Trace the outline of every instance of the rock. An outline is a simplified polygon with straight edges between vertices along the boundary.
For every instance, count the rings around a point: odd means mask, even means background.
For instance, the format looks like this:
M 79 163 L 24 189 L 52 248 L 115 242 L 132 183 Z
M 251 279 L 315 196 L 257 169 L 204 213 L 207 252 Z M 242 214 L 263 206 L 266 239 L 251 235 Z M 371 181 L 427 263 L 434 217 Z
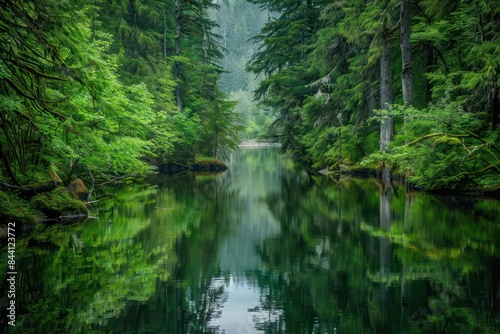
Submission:
M 328 168 L 327 168 L 320 170 L 319 173 L 324 175 L 328 175 L 329 171 L 328 172 Z
M 68 194 L 69 192 L 73 198 L 78 199 L 82 201 L 87 201 L 89 191 L 81 179 L 78 179 L 80 178 L 73 180 L 67 187 Z
M 0 225 L 0 239 L 7 238 L 8 233 L 8 229 L 6 225 Z
M 60 178 L 55 170 L 51 167 L 49 169 L 49 176 L 50 180 L 56 181 L 57 183 L 61 183 L 63 182 Z
M 183 172 L 189 169 L 189 167 L 178 163 L 172 162 L 171 163 L 163 164 L 158 166 L 158 170 L 160 173 L 169 174 L 176 174 L 182 172 Z
M 193 164 L 192 169 L 195 171 L 206 171 L 215 172 L 224 171 L 228 169 L 228 167 L 221 161 L 217 159 L 213 158 L 214 159 L 208 159 L 198 160 Z

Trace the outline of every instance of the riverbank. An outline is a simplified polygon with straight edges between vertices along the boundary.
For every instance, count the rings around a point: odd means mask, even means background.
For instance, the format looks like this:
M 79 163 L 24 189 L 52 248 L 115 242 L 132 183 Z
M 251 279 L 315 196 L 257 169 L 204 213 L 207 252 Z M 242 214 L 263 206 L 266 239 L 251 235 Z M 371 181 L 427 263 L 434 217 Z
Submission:
M 393 171 L 390 175 L 390 185 L 394 182 L 404 185 L 409 190 L 438 195 L 453 196 L 484 197 L 489 198 L 500 199 L 500 186 L 482 187 L 453 188 L 433 189 L 426 189 L 420 188 L 414 185 L 408 180 L 407 176 Z M 378 165 L 367 166 L 353 165 L 351 166 L 344 166 L 341 170 L 337 169 L 333 170 L 323 169 L 315 172 L 331 177 L 348 176 L 359 178 L 372 178 L 376 179 L 380 182 L 382 182 L 382 168 Z
M 12 186 L 5 184 L 4 189 L 0 189 L 0 239 L 5 239 L 7 235 L 7 224 L 14 221 L 23 227 L 17 230 L 21 233 L 34 229 L 38 225 L 52 224 L 56 222 L 81 220 L 89 217 L 89 211 L 87 205 L 94 202 L 89 197 L 90 193 L 83 180 L 76 178 L 67 185 L 58 177 L 54 177 L 49 180 L 32 186 Z M 189 171 L 215 173 L 219 173 L 228 169 L 227 165 L 219 159 L 207 157 L 199 157 L 194 163 L 187 165 L 179 163 L 171 163 L 157 166 L 157 172 L 167 174 L 174 174 Z M 100 186 L 110 183 L 122 182 L 129 178 L 119 177 L 104 182 Z
M 61 182 L 53 189 L 37 193 L 30 196 L 24 196 L 14 191 L 0 191 L 0 239 L 5 237 L 5 227 L 9 221 L 17 221 L 23 226 L 22 230 L 29 230 L 35 228 L 38 224 L 45 225 L 67 220 L 72 221 L 76 219 L 85 219 L 89 214 L 86 203 L 90 201 L 88 197 L 89 192 L 82 180 L 76 179 L 67 186 L 63 186 Z M 500 198 L 500 187 L 452 189 L 437 189 L 429 190 L 416 188 L 407 182 L 405 175 L 394 173 L 390 179 L 390 186 L 394 183 L 406 185 L 407 190 L 425 192 L 438 195 Z M 173 163 L 167 165 L 159 166 L 158 172 L 166 174 L 174 174 L 188 171 L 211 172 L 223 172 L 229 168 L 222 161 L 212 158 L 199 158 L 195 163 L 188 165 Z M 315 170 L 308 168 L 311 173 L 318 173 L 335 178 L 345 176 L 368 179 L 372 178 L 380 181 L 382 178 L 380 166 L 376 165 L 363 166 L 357 165 L 344 166 L 340 169 L 331 169 Z M 238 146 L 243 149 L 250 148 L 276 148 L 281 146 L 277 143 L 259 142 L 255 140 L 242 141 Z

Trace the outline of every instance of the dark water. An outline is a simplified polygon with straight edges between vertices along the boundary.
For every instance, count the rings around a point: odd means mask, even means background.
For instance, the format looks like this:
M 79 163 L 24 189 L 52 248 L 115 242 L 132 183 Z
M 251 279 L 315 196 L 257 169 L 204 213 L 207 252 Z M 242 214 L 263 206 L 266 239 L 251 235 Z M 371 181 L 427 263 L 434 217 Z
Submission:
M 500 333 L 499 288 L 500 270 L 500 207 L 498 201 L 458 197 L 441 197 L 405 192 L 400 186 L 383 193 L 374 181 L 351 179 L 337 181 L 321 176 L 312 177 L 289 160 L 279 156 L 275 149 L 242 149 L 233 155 L 229 171 L 217 176 L 186 174 L 174 177 L 159 175 L 150 180 L 156 186 L 132 185 L 110 190 L 111 197 L 100 202 L 94 213 L 99 218 L 76 224 L 54 226 L 16 241 L 16 326 L 7 328 L 14 333 L 402 333 Z M 7 313 L 7 252 L 2 248 L 0 268 L 3 275 L 2 314 Z M 8 319 L 2 315 L 1 324 L 4 329 Z

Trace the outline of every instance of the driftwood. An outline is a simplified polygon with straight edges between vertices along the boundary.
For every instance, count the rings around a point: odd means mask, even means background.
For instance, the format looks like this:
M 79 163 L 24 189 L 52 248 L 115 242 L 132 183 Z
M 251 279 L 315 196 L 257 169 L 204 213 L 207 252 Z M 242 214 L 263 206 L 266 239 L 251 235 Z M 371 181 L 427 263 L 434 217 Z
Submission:
M 58 217 L 51 219 L 46 219 L 45 221 L 49 220 L 56 221 L 75 221 L 91 219 L 99 219 L 99 217 L 93 216 L 83 213 L 78 213 L 76 214 L 71 214 L 61 215 Z

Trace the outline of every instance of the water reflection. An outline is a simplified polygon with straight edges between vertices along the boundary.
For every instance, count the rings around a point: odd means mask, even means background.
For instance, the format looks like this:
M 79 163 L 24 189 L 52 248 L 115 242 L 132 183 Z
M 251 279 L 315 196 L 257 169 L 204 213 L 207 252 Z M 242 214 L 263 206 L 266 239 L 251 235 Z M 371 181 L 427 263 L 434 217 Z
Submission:
M 16 255 L 18 264 L 17 327 L 10 332 L 30 333 L 378 333 L 499 333 L 499 225 L 500 207 L 497 201 L 462 197 L 442 197 L 406 192 L 400 187 L 385 189 L 373 181 L 352 179 L 336 180 L 311 175 L 270 148 L 241 150 L 233 155 L 228 172 L 218 176 L 186 174 L 173 177 L 159 174 L 150 180 L 154 186 L 137 185 L 108 190 L 113 200 L 102 201 L 95 213 L 100 219 L 70 226 L 56 225 L 19 241 Z M 2 250 L 0 268 L 6 274 L 6 251 Z

